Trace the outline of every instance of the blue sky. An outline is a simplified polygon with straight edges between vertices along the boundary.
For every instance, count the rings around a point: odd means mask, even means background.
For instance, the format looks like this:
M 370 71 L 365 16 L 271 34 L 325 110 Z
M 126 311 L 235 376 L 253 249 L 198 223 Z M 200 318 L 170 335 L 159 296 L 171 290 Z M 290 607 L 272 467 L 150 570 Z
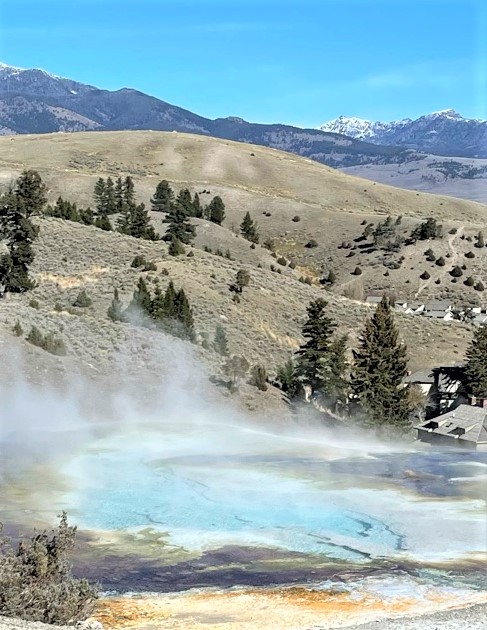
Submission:
M 210 118 L 232 115 L 256 122 L 279 122 L 314 127 L 343 113 L 378 120 L 391 120 L 452 107 L 465 116 L 487 118 L 487 0 L 117 0 L 0 0 L 0 60 L 11 65 L 44 68 L 50 72 L 109 89 L 133 87 Z

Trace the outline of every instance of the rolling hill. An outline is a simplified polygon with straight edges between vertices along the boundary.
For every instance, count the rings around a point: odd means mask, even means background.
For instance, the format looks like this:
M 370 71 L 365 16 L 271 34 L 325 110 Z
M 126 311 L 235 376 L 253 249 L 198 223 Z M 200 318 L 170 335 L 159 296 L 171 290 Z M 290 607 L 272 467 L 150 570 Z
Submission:
M 222 360 L 210 348 L 217 323 L 226 328 L 231 352 L 245 355 L 251 364 L 264 364 L 271 373 L 289 358 L 301 341 L 300 331 L 308 302 L 320 296 L 329 300 L 331 312 L 353 345 L 371 307 L 360 301 L 367 292 L 393 291 L 399 297 L 446 297 L 469 302 L 483 297 L 461 283 L 450 283 L 449 266 L 441 270 L 423 259 L 426 246 L 451 252 L 455 262 L 473 247 L 471 237 L 486 223 L 487 208 L 481 204 L 401 190 L 349 176 L 307 159 L 270 149 L 195 135 L 148 132 L 101 132 L 7 137 L 0 138 L 0 186 L 5 190 L 23 168 L 37 168 L 47 183 L 51 202 L 59 195 L 85 206 L 92 203 L 92 190 L 97 177 L 133 176 L 139 201 L 148 201 L 158 181 L 166 177 L 176 189 L 187 186 L 204 201 L 218 194 L 226 204 L 226 219 L 221 226 L 196 218 L 197 237 L 192 257 L 170 257 L 164 241 L 150 242 L 57 219 L 39 217 L 40 233 L 33 272 L 38 285 L 32 292 L 0 301 L 3 347 L 14 348 L 7 356 L 22 356 L 30 379 L 39 380 L 80 370 L 94 378 L 120 374 L 129 380 L 147 373 L 145 385 L 148 389 L 165 374 L 170 360 L 160 361 L 165 335 L 135 326 L 111 322 L 105 315 L 116 287 L 126 305 L 142 272 L 152 290 L 159 284 L 163 289 L 170 279 L 186 290 L 194 311 L 199 342 L 210 347 L 192 349 L 211 373 L 218 374 Z M 412 369 L 461 359 L 472 330 L 456 321 L 447 323 L 398 315 L 401 336 L 408 343 Z M 401 229 L 409 231 L 426 217 L 434 216 L 446 226 L 444 236 L 431 243 L 419 242 L 403 249 L 404 260 L 396 270 L 383 265 L 383 251 L 370 252 L 360 249 L 363 224 L 378 223 L 389 215 L 402 218 Z M 11 329 L 18 320 L 26 334 L 32 325 L 62 336 L 68 349 L 67 358 L 54 357 L 13 336 Z M 271 387 L 266 394 L 245 384 L 237 401 L 257 413 L 287 410 L 278 391 Z M 254 248 L 237 232 L 246 210 L 258 221 L 262 243 Z M 237 304 L 228 288 L 240 267 L 249 271 L 252 281 Z M 130 265 L 136 254 L 142 254 L 156 265 L 156 271 L 141 272 Z M 72 309 L 76 296 L 84 287 L 94 302 L 86 309 Z M 487 251 L 476 250 L 475 269 L 485 281 Z M 337 276 L 337 283 L 325 291 L 318 280 L 332 268 Z M 418 278 L 427 263 L 442 280 L 440 284 Z M 151 213 L 157 231 L 164 229 L 160 213 Z M 359 263 L 362 270 L 360 277 L 351 273 Z M 316 239 L 317 247 L 305 247 L 310 238 Z M 230 259 L 216 253 L 230 250 Z M 138 357 L 136 362 L 126 360 L 128 355 Z M 343 250 L 342 241 L 353 243 Z

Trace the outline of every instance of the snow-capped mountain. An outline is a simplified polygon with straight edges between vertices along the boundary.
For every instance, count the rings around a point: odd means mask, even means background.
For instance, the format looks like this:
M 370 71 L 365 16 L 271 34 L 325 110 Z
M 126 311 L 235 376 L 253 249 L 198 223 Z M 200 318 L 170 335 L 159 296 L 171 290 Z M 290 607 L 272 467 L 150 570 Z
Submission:
M 356 118 L 341 117 L 319 129 L 303 129 L 281 124 L 253 124 L 236 117 L 211 120 L 133 89 L 126 88 L 110 91 L 57 76 L 40 69 L 26 69 L 0 64 L 0 135 L 8 134 L 64 132 L 104 130 L 148 130 L 179 131 L 213 136 L 238 141 L 264 145 L 298 154 L 338 168 L 364 164 L 399 164 L 414 159 L 414 152 L 421 151 L 451 156 L 487 157 L 487 122 L 465 119 L 452 110 L 437 112 L 413 121 L 409 119 L 388 123 L 366 121 Z
M 374 122 L 354 117 L 348 117 L 342 116 L 321 126 L 320 130 L 331 133 L 339 133 L 360 140 L 365 140 L 380 145 L 401 146 L 412 149 L 445 155 L 477 157 L 487 157 L 487 121 L 483 120 L 465 118 L 453 109 L 447 109 L 423 116 L 414 120 L 407 118 L 402 120 L 389 122 Z

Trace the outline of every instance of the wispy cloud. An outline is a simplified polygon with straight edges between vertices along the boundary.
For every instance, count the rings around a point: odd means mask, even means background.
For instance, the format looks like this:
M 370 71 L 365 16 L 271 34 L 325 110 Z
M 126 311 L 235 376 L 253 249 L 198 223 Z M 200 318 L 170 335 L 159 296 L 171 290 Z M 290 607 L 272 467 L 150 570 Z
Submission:
M 446 63 L 440 63 L 428 62 L 406 66 L 401 68 L 393 69 L 361 77 L 354 81 L 350 82 L 351 86 L 362 87 L 370 89 L 411 88 L 424 87 L 446 89 L 458 83 L 460 78 L 464 76 L 465 70 L 468 66 L 466 60 L 457 60 Z M 458 72 L 463 66 L 463 73 Z

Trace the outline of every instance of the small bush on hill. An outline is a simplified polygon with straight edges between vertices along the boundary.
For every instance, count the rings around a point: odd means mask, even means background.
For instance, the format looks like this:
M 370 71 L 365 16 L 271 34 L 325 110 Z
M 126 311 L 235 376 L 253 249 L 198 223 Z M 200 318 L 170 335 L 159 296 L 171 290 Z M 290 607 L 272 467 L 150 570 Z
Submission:
M 465 253 L 465 257 L 469 259 L 471 259 L 475 258 L 475 253 L 473 251 L 469 251 Z
M 475 285 L 475 281 L 473 277 L 471 276 L 465 280 L 464 284 L 469 287 L 473 287 Z
M 268 388 L 267 383 L 267 372 L 264 366 L 256 365 L 252 367 L 250 379 L 249 384 L 256 387 L 262 391 L 267 391 Z
M 3 536 L 0 523 L 0 615 L 7 617 L 16 617 L 24 620 L 52 624 L 71 624 L 84 620 L 92 613 L 97 595 L 96 589 L 85 580 L 79 580 L 73 577 L 69 560 L 75 543 L 76 528 L 68 525 L 66 513 L 62 513 L 58 528 L 50 532 L 34 533 L 28 540 L 21 540 L 15 548 L 11 540 Z
M 92 304 L 92 300 L 88 295 L 84 289 L 78 294 L 78 295 L 73 303 L 74 308 L 75 307 L 84 308 L 90 307 Z
M 301 219 L 302 218 L 298 215 L 295 215 L 292 220 L 294 222 L 299 222 Z
M 31 299 L 28 304 L 29 306 L 29 307 L 39 310 L 40 306 L 39 301 L 35 299 Z
M 67 354 L 66 346 L 63 340 L 50 332 L 43 335 L 39 329 L 34 325 L 26 339 L 30 344 L 37 346 L 54 355 L 63 356 Z
M 305 244 L 305 247 L 309 249 L 318 247 L 318 243 L 316 240 L 312 239 Z
M 450 274 L 451 276 L 457 278 L 462 276 L 463 275 L 463 271 L 462 270 L 459 266 L 454 266 L 450 272 Z
M 427 280 L 431 277 L 428 271 L 424 271 L 420 276 L 421 279 L 423 280 Z
M 143 255 L 136 255 L 132 261 L 131 263 L 131 267 L 134 268 L 139 268 L 143 267 L 148 263 Z
M 22 337 L 24 332 L 22 327 L 19 321 L 17 320 L 16 324 L 13 327 L 12 332 L 18 337 Z

